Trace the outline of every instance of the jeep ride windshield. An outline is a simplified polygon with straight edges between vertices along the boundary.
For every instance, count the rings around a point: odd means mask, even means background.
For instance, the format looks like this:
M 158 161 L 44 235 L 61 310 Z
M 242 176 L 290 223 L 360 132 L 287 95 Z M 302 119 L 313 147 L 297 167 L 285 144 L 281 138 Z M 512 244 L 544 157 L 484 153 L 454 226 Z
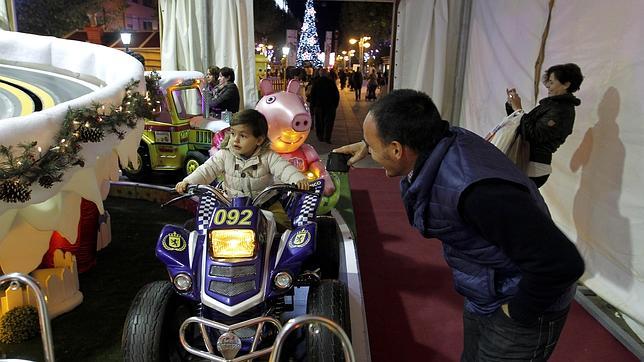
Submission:
M 197 88 L 184 88 L 182 89 L 176 89 L 172 91 L 172 96 L 176 111 L 177 111 L 177 115 L 181 120 L 185 120 L 202 115 L 202 96 L 201 91 Z

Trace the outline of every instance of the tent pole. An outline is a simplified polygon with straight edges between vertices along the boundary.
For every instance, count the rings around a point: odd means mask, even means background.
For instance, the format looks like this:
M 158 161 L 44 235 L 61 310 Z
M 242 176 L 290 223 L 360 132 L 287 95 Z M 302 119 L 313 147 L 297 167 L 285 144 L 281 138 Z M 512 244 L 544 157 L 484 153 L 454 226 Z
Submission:
M 456 66 L 450 116 L 450 120 L 453 125 L 460 125 L 460 118 L 462 105 L 467 53 L 469 41 L 469 34 L 472 4 L 472 0 L 463 0 L 460 11 L 458 43 L 456 58 Z

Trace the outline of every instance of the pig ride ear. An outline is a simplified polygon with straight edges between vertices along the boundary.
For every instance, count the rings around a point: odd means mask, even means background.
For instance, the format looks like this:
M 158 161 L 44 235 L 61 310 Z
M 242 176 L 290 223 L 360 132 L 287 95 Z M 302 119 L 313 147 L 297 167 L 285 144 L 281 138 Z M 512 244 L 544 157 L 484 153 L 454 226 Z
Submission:
M 286 91 L 288 92 L 297 94 L 300 88 L 300 82 L 297 80 L 293 79 L 291 80 L 290 80 L 287 86 Z
M 259 85 L 262 96 L 270 95 L 270 94 L 274 93 L 273 85 L 272 84 L 271 80 L 265 78 L 261 80 Z

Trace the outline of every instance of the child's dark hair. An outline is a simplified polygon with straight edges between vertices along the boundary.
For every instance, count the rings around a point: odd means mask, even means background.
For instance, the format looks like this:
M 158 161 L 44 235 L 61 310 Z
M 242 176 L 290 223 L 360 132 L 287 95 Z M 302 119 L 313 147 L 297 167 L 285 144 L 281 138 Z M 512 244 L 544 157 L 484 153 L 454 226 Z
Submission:
M 235 113 L 231 122 L 231 126 L 238 125 L 248 125 L 251 129 L 254 137 L 258 137 L 262 136 L 267 137 L 268 133 L 268 126 L 267 121 L 264 115 L 254 109 L 248 109 Z

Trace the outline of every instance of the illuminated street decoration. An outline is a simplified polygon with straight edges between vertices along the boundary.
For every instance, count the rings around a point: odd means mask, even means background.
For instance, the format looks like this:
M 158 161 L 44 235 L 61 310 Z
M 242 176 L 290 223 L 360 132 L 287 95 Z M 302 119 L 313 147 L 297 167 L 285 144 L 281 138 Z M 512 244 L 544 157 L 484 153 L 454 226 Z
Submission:
M 321 51 L 319 45 L 317 31 L 315 23 L 315 10 L 313 4 L 313 0 L 307 0 L 304 21 L 301 29 L 301 33 L 299 41 L 299 45 L 297 51 L 297 57 L 296 66 L 302 66 L 305 61 L 309 61 L 315 66 L 321 66 L 324 64 L 319 60 L 318 55 Z

